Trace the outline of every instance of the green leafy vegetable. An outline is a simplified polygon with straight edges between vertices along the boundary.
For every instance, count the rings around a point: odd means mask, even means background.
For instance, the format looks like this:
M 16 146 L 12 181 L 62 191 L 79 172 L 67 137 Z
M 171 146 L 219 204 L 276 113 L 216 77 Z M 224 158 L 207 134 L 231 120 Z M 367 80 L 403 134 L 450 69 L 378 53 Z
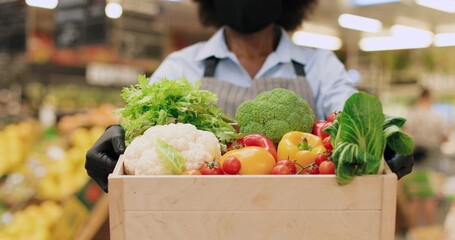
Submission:
M 396 126 L 400 128 L 405 124 L 406 120 L 405 118 L 392 116 L 388 115 L 385 115 L 385 120 L 383 125 L 383 129 L 386 129 L 387 127 L 395 125 Z
M 165 171 L 166 174 L 180 175 L 184 172 L 186 168 L 185 164 L 185 160 L 182 154 L 178 151 L 172 146 L 167 143 L 167 142 L 160 138 L 157 138 L 156 141 L 155 151 L 156 151 L 158 158 Z
M 346 102 L 342 112 L 333 123 L 333 124 L 324 131 L 330 134 L 331 143 L 334 148 L 332 156 L 336 166 L 336 178 L 338 183 L 342 185 L 350 183 L 355 175 L 373 174 L 377 174 L 381 164 L 386 144 L 390 148 L 397 153 L 401 155 L 408 155 L 412 153 L 413 147 L 413 140 L 400 129 L 407 120 L 403 118 L 390 116 L 383 114 L 382 104 L 376 97 L 363 92 L 358 92 L 350 97 Z
M 395 152 L 400 155 L 405 156 L 412 154 L 413 152 L 414 147 L 414 143 L 411 137 L 404 133 L 399 127 L 395 125 L 392 125 L 384 129 L 384 134 L 387 140 L 387 146 Z
M 382 128 L 385 118 L 382 109 L 382 105 L 377 98 L 364 92 L 359 92 L 352 95 L 346 102 L 339 120 L 339 127 L 335 141 L 335 146 L 333 154 L 333 158 L 337 167 L 336 172 L 336 179 L 339 184 L 346 184 L 352 181 L 354 175 L 369 174 L 376 174 L 379 168 L 385 147 L 385 139 Z
M 123 89 L 121 95 L 125 103 L 124 107 L 118 110 L 122 117 L 120 121 L 121 126 L 125 129 L 125 138 L 127 145 L 136 137 L 140 135 L 148 128 L 155 125 L 163 125 L 171 123 L 188 123 L 192 124 L 200 130 L 213 132 L 219 140 L 223 147 L 225 143 L 233 141 L 236 137 L 236 131 L 230 124 L 235 120 L 223 113 L 221 108 L 218 108 L 216 104 L 218 99 L 215 93 L 208 91 L 199 89 L 200 83 L 199 81 L 194 85 L 184 78 L 176 80 L 169 80 L 165 78 L 152 84 L 149 84 L 149 79 L 143 75 L 138 77 L 138 84 Z
M 400 155 L 405 156 L 409 155 L 413 153 L 414 145 L 412 138 L 401 130 L 401 127 L 405 124 L 406 120 L 405 118 L 386 115 L 386 119 L 383 125 L 384 132 L 387 142 L 387 146 L 395 152 Z

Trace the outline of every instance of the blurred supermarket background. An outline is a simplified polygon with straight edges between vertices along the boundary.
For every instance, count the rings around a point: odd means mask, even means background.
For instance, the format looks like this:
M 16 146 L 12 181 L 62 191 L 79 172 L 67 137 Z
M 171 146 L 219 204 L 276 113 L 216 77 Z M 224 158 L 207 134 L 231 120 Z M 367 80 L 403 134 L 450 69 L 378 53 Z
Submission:
M 119 120 L 111 111 L 123 105 L 119 94 L 123 87 L 135 84 L 137 75 L 142 74 L 150 75 L 169 53 L 199 41 L 207 40 L 216 29 L 205 28 L 199 23 L 194 3 L 189 0 L 0 0 L 0 239 L 109 239 L 106 195 L 87 176 L 84 167 L 85 153 L 107 126 Z M 411 105 L 416 101 L 421 85 L 430 88 L 434 98 L 433 108 L 445 119 L 448 139 L 441 146 L 443 157 L 432 162 L 438 191 L 436 221 L 429 226 L 410 227 L 406 199 L 398 192 L 397 219 L 397 239 L 420 239 L 428 233 L 434 239 L 445 230 L 444 224 L 449 222 L 452 200 L 455 190 L 455 0 L 320 0 L 317 10 L 298 31 L 289 33 L 296 44 L 333 50 L 345 65 L 357 87 L 381 98 L 386 114 L 406 117 Z

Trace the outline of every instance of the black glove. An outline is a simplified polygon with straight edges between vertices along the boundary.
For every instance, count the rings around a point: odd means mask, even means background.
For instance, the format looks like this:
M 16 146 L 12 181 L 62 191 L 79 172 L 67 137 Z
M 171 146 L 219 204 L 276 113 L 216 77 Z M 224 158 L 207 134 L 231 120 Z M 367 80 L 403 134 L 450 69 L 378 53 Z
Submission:
M 398 179 L 410 173 L 412 170 L 414 164 L 413 155 L 411 154 L 412 155 L 403 156 L 399 155 L 389 148 L 387 146 L 384 153 L 384 157 L 386 161 L 386 162 L 392 171 L 397 175 Z
M 103 134 L 91 148 L 87 151 L 86 158 L 85 167 L 89 176 L 96 181 L 97 184 L 106 192 L 108 192 L 108 175 L 113 172 L 114 169 L 120 154 L 124 152 L 126 147 L 124 137 L 124 131 L 120 125 L 113 125 L 108 127 Z

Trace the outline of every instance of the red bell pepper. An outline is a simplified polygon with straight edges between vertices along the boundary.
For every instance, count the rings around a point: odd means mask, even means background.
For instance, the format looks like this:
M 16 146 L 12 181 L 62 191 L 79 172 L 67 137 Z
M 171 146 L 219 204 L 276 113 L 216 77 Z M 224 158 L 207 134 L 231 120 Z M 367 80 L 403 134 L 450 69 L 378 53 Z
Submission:
M 261 147 L 265 149 L 272 155 L 276 162 L 277 160 L 277 152 L 276 147 L 272 141 L 272 140 L 265 136 L 261 134 L 249 134 L 237 140 L 236 143 L 228 146 L 228 150 L 236 149 L 251 146 L 256 146 Z

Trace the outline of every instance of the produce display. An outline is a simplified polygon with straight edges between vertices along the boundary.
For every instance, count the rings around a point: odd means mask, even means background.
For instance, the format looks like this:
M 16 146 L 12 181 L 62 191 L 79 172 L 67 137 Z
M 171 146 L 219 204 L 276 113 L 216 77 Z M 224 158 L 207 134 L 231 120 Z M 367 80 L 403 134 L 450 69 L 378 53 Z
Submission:
M 98 108 L 82 113 L 65 116 L 55 127 L 45 128 L 35 119 L 9 124 L 0 130 L 0 159 L 1 163 L 0 168 L 0 239 L 71 239 L 86 219 L 89 211 L 88 206 L 97 200 L 101 195 L 101 191 L 98 186 L 92 184 L 84 167 L 86 153 L 103 132 L 107 125 L 119 119 L 112 115 L 113 106 L 102 105 Z M 55 228 L 65 230 L 65 234 L 60 233 L 56 234 Z M 96 118 L 103 115 L 103 121 Z
M 140 76 L 138 85 L 125 88 L 121 94 L 127 106 L 118 110 L 122 116 L 120 122 L 126 133 L 128 146 L 124 155 L 126 174 L 218 175 L 291 174 L 306 175 L 311 174 L 335 174 L 338 185 L 348 184 L 357 175 L 378 174 L 384 162 L 383 155 L 386 147 L 401 155 L 410 155 L 413 148 L 413 140 L 400 130 L 406 119 L 384 115 L 380 101 L 375 96 L 362 92 L 355 93 L 347 101 L 343 109 L 332 113 L 327 119 L 315 120 L 315 116 L 307 102 L 290 90 L 279 88 L 259 94 L 257 98 L 241 103 L 236 112 L 236 119 L 228 118 L 216 104 L 217 98 L 215 94 L 204 90 L 199 90 L 199 84 L 192 85 L 185 79 L 171 80 L 165 79 L 149 85 L 147 78 Z

